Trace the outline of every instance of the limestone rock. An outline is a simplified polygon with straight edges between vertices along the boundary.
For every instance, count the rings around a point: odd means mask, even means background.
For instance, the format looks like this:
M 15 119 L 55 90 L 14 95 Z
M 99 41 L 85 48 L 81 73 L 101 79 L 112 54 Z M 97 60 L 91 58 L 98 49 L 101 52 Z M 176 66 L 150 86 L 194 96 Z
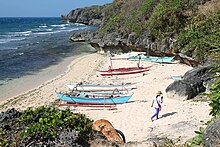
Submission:
M 219 116 L 209 125 L 208 125 L 204 132 L 203 139 L 203 143 L 204 147 L 220 147 L 220 116 Z
M 64 21 L 65 20 L 75 23 L 82 23 L 88 25 L 100 26 L 102 24 L 103 14 L 102 15 L 102 10 L 104 6 L 94 6 L 92 7 L 78 8 L 74 10 L 73 10 L 66 15 L 61 15 L 61 17 Z
M 191 99 L 195 97 L 200 94 L 200 93 L 209 91 L 210 84 L 213 83 L 213 76 L 215 74 L 214 69 L 216 68 L 209 66 L 205 66 L 207 67 L 201 67 L 195 68 L 185 73 L 184 77 L 183 75 L 183 80 L 175 81 L 169 85 L 166 89 L 167 97 L 170 98 L 180 100 L 186 100 Z M 211 80 L 212 82 L 210 82 Z

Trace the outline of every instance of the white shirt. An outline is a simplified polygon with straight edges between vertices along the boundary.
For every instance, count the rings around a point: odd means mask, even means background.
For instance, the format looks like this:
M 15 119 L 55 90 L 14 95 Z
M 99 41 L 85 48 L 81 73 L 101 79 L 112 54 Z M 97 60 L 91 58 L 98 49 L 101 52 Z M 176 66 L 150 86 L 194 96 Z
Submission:
M 159 108 L 158 102 L 160 105 L 161 105 L 163 101 L 163 96 L 162 95 L 159 95 L 155 96 L 155 97 L 153 101 L 153 107 L 155 108 Z

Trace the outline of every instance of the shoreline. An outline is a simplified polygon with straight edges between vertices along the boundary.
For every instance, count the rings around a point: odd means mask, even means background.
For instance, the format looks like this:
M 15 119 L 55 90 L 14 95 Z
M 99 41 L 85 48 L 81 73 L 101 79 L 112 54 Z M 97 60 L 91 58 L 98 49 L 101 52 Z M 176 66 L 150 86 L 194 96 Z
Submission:
M 83 53 L 83 52 L 78 55 L 75 55 L 63 58 L 62 60 L 57 63 L 53 65 L 51 65 L 45 68 L 38 71 L 30 72 L 32 73 L 23 76 L 19 78 L 16 78 L 11 80 L 5 85 L 0 86 L 0 92 L 1 90 L 0 97 L 0 105 L 1 103 L 1 102 L 12 98 L 25 93 L 28 91 L 30 91 L 49 81 L 58 77 L 64 73 L 71 68 L 68 66 L 71 66 L 72 62 L 78 58 L 91 54 L 92 53 Z M 88 48 L 91 50 L 95 50 L 92 47 L 87 44 L 82 44 L 79 48 L 78 46 L 79 49 Z
M 132 141 L 146 141 L 150 138 L 166 137 L 172 139 L 179 139 L 179 143 L 183 143 L 190 138 L 196 136 L 194 131 L 199 130 L 200 127 L 204 127 L 210 118 L 209 113 L 210 108 L 207 102 L 179 101 L 167 98 L 165 91 L 166 87 L 173 82 L 172 76 L 180 76 L 193 67 L 178 63 L 170 64 L 165 64 L 146 62 L 141 62 L 142 66 L 154 65 L 145 73 L 108 77 L 101 77 L 97 69 L 107 68 L 110 64 L 109 55 L 103 55 L 96 53 L 77 58 L 68 65 L 68 69 L 61 75 L 42 84 L 38 87 L 15 97 L 11 100 L 5 101 L 7 102 L 4 106 L 0 108 L 1 111 L 12 107 L 22 111 L 28 107 L 35 107 L 45 105 L 51 105 L 54 101 L 59 100 L 54 91 L 54 88 L 63 91 L 67 90 L 64 84 L 69 83 L 77 83 L 79 82 L 97 84 L 108 84 L 133 83 L 138 82 L 138 88 L 133 90 L 134 94 L 129 102 L 124 104 L 118 105 L 116 110 L 101 110 L 76 107 L 77 108 L 71 107 L 71 110 L 75 113 L 83 113 L 92 120 L 107 119 L 117 129 L 123 132 L 126 138 L 127 142 Z M 162 106 L 162 110 L 159 115 L 159 119 L 151 123 L 150 117 L 155 113 L 155 109 L 150 107 L 153 98 L 158 90 L 162 91 L 164 98 L 164 102 Z M 130 67 L 137 66 L 137 62 L 124 60 L 126 61 L 113 61 L 113 68 L 124 67 Z M 59 108 L 63 109 L 66 107 L 61 107 Z
M 3 99 L 0 100 L 0 111 L 4 110 L 4 106 L 8 107 L 6 109 L 14 107 L 13 103 L 23 103 L 18 101 L 23 101 L 28 98 L 28 95 L 33 101 L 33 96 L 36 97 L 44 87 L 49 87 L 49 85 L 52 91 L 48 92 L 50 93 L 49 97 L 54 94 L 55 89 L 62 87 L 64 87 L 64 84 L 68 84 L 66 80 L 62 82 L 62 77 L 63 77 L 72 70 L 72 67 L 82 60 L 84 60 L 89 57 L 90 57 L 90 59 L 94 58 L 90 56 L 96 56 L 99 54 L 93 53 L 91 54 L 87 54 L 69 57 L 57 64 L 49 67 L 36 74 L 34 74 L 30 76 L 25 76 L 21 78 L 18 79 L 19 83 L 16 81 L 14 82 L 17 82 L 16 86 L 21 86 L 18 84 L 22 83 L 22 80 L 29 80 L 30 84 L 31 85 L 25 85 L 24 88 L 20 89 L 20 91 L 12 91 L 15 93 L 11 93 L 12 96 L 7 98 Z M 43 79 L 39 80 L 38 76 L 47 76 Z M 10 89 L 8 93 L 10 94 L 11 89 L 11 84 L 7 84 L 10 86 L 6 87 Z M 41 102 L 36 105 L 37 104 L 32 104 L 33 107 L 35 107 L 42 102 L 41 100 Z M 58 81 L 61 80 L 61 83 L 55 84 L 55 81 Z M 25 104 L 23 109 L 19 107 L 18 110 L 22 110 L 25 109 Z M 54 76 L 53 71 L 56 71 L 55 75 Z M 50 102 L 46 103 L 47 106 L 51 101 L 50 99 Z M 61 73 L 59 69 L 64 69 L 66 70 L 61 70 Z M 35 81 L 32 84 L 31 82 Z M 68 81 L 69 84 L 71 82 L 69 81 Z M 25 103 L 27 102 L 26 100 Z
M 19 95 L 26 93 L 26 92 L 36 88 L 37 87 L 38 87 L 44 83 L 51 80 L 55 77 L 55 78 L 60 75 L 64 73 L 60 71 L 59 72 L 58 68 L 62 70 L 67 70 L 68 67 L 67 66 L 71 63 L 73 59 L 78 57 L 76 56 L 72 56 L 74 57 L 68 57 L 59 63 L 55 64 L 57 65 L 52 65 L 46 68 L 28 75 L 23 76 L 19 78 L 13 79 L 10 81 L 9 81 L 7 85 L 0 86 L 0 91 L 7 91 L 7 93 L 1 92 L 0 95 L 0 102 L 5 100 L 10 99 Z M 36 80 L 36 77 L 40 77 L 38 78 Z

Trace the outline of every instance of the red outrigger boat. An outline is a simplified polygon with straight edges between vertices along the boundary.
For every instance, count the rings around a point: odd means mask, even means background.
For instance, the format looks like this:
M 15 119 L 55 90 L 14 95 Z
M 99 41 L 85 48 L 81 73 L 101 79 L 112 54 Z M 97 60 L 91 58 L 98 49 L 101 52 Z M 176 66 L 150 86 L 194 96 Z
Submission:
M 105 72 L 101 72 L 100 75 L 105 76 L 121 75 L 132 74 L 140 73 L 145 72 L 150 70 L 147 68 L 138 68 L 134 69 L 136 68 L 131 68 L 130 70 L 125 68 L 124 70 L 114 71 Z
M 110 65 L 108 69 L 98 70 L 100 73 L 100 75 L 105 76 L 121 75 L 132 74 L 140 73 L 148 71 L 150 70 L 148 69 L 154 65 L 144 67 L 140 66 L 140 59 L 138 63 L 137 62 L 137 67 L 133 67 L 117 68 L 112 68 L 112 61 L 110 58 L 111 63 L 111 67 Z
M 148 69 L 154 65 L 150 65 L 152 66 L 142 67 L 134 67 L 120 68 L 113 68 L 113 70 L 110 66 L 109 69 L 97 70 L 100 72 L 125 72 L 138 71 L 139 70 L 140 71 L 146 69 Z

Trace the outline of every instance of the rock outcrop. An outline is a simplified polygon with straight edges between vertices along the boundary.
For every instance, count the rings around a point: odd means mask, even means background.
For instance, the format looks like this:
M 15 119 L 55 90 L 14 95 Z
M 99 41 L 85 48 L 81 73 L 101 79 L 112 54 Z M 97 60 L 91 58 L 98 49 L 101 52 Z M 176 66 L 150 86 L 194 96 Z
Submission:
M 183 75 L 183 80 L 175 81 L 166 88 L 167 97 L 170 98 L 181 100 L 186 100 L 191 99 L 195 97 L 202 92 L 209 92 L 210 85 L 213 83 L 213 77 L 215 73 L 214 70 L 216 68 L 209 66 L 205 67 L 199 67 L 191 70 L 185 73 L 184 77 Z
M 122 137 L 120 136 L 118 132 L 112 125 L 109 121 L 104 119 L 102 119 L 95 121 L 93 124 L 93 128 L 94 130 L 102 132 L 103 134 L 107 139 L 108 140 L 114 143 L 121 145 L 125 143 L 125 139 L 124 134 L 123 136 L 121 131 L 120 134 L 121 132 Z
M 80 23 L 88 25 L 100 26 L 102 23 L 103 15 L 102 10 L 104 6 L 91 6 L 93 7 L 78 8 L 68 13 L 70 14 L 65 15 L 61 15 L 62 20 L 71 22 L 76 23 Z
M 130 51 L 137 51 L 146 52 L 147 55 L 156 56 L 175 56 L 175 59 L 180 61 L 180 63 L 182 63 L 195 67 L 199 65 L 199 63 L 194 60 L 193 59 L 183 55 L 172 52 L 173 45 L 174 39 L 170 38 L 165 39 L 162 43 L 157 43 L 152 40 L 147 31 L 143 32 L 141 36 L 138 36 L 134 33 L 129 34 L 127 35 L 123 35 L 119 33 L 115 32 L 110 33 L 101 35 L 98 33 L 94 31 L 85 31 L 81 32 L 77 32 L 73 34 L 70 38 L 73 42 L 87 42 L 99 52 L 110 52 L 113 54 L 126 53 Z
M 204 147 L 219 147 L 220 145 L 220 116 L 218 116 L 214 121 L 209 124 L 211 125 L 208 125 L 204 132 L 203 137 L 203 143 Z

